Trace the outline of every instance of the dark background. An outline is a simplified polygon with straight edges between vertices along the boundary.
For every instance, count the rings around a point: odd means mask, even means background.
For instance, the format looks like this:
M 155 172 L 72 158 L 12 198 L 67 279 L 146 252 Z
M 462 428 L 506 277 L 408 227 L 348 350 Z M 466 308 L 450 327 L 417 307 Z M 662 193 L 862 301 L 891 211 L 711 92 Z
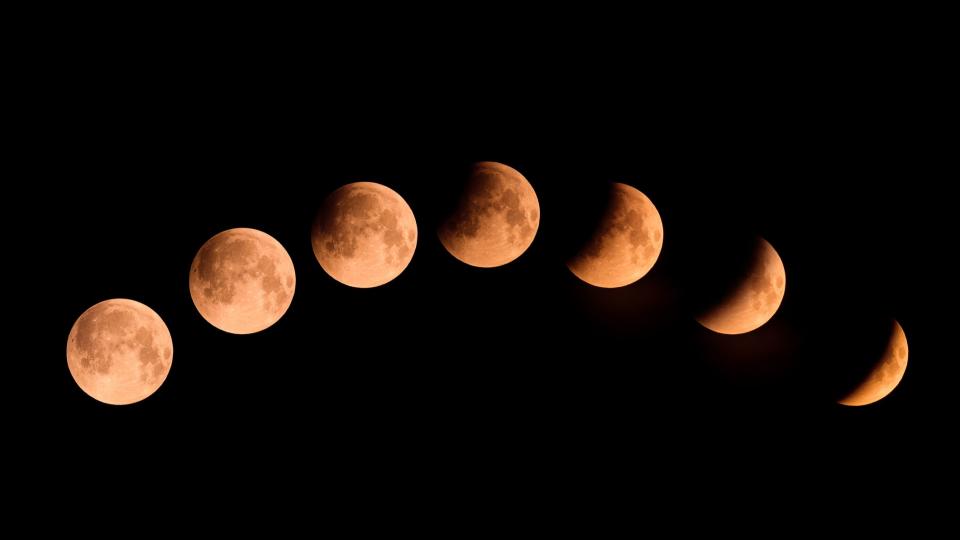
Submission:
M 938 122 L 926 98 L 925 68 L 905 54 L 860 40 L 831 46 L 735 39 L 656 48 L 626 42 L 587 51 L 572 46 L 517 54 L 501 42 L 493 57 L 477 53 L 423 59 L 443 42 L 362 51 L 324 42 L 305 50 L 297 39 L 243 46 L 230 41 L 173 47 L 160 42 L 130 49 L 86 35 L 83 47 L 54 47 L 42 79 L 32 79 L 34 122 L 24 135 L 32 166 L 26 182 L 37 225 L 46 317 L 25 414 L 98 464 L 105 448 L 123 448 L 120 454 L 161 445 L 193 467 L 241 461 L 245 474 L 438 474 L 489 469 L 539 471 L 548 477 L 625 476 L 689 467 L 763 474 L 821 463 L 843 471 L 908 453 L 915 464 L 938 451 L 949 393 L 943 374 L 950 357 L 935 344 L 942 327 L 934 308 L 946 278 L 944 247 L 935 238 L 945 225 L 943 176 L 932 162 L 945 146 L 927 125 Z M 119 297 L 142 301 L 163 317 L 174 339 L 174 365 L 161 389 L 140 404 L 113 408 L 89 398 L 72 382 L 63 351 L 75 318 L 96 302 Z M 234 226 L 260 229 L 283 243 L 297 267 L 297 287 L 291 308 L 276 325 L 258 334 L 235 337 L 203 321 L 188 296 L 187 273 L 196 251 L 211 235 Z M 366 290 L 348 288 L 325 275 L 310 251 L 309 225 L 326 194 L 352 181 L 377 181 L 399 192 L 413 209 L 420 230 L 417 251 L 405 272 L 384 287 Z M 536 189 L 543 216 L 534 243 L 522 257 L 498 269 L 478 269 L 462 264 L 442 249 L 435 232 L 472 162 L 495 160 L 519 169 Z M 664 222 L 665 246 L 652 272 L 632 286 L 606 291 L 576 280 L 563 264 L 589 230 L 610 181 L 629 183 L 651 197 Z M 786 298 L 774 319 L 756 332 L 733 337 L 711 334 L 691 318 L 711 279 L 737 264 L 741 248 L 757 234 L 769 239 L 787 266 Z M 901 322 L 910 343 L 909 367 L 897 390 L 876 405 L 847 409 L 834 401 L 882 350 L 893 317 Z

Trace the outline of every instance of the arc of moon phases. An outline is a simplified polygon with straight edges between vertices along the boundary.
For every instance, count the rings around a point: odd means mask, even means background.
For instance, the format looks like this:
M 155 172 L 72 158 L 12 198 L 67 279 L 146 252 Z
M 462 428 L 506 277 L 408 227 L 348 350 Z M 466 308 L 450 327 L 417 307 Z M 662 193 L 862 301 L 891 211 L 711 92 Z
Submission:
M 722 302 L 697 318 L 698 323 L 709 329 L 722 334 L 741 334 L 757 329 L 772 318 L 781 304 L 785 293 L 786 275 L 783 263 L 773 246 L 764 239 L 760 238 L 754 254 L 750 269 L 744 278 Z
M 129 299 L 111 299 L 99 303 L 86 310 L 76 321 L 69 334 L 66 352 L 69 371 L 80 388 L 94 399 L 111 405 L 125 405 L 138 402 L 152 395 L 164 382 L 172 365 L 173 345 L 169 330 L 158 314 L 144 304 Z
M 657 261 L 663 245 L 663 225 L 658 211 L 648 197 L 634 187 L 620 183 L 613 183 L 609 194 L 607 207 L 592 236 L 573 258 L 567 262 L 568 269 L 584 282 L 598 287 L 609 288 L 621 287 L 634 283 L 647 274 Z
M 334 279 L 346 285 L 359 288 L 376 287 L 390 282 L 402 273 L 411 261 L 417 245 L 418 231 L 414 215 L 410 207 L 398 193 L 383 185 L 370 182 L 356 182 L 340 187 L 326 198 L 316 218 L 312 233 L 313 251 L 322 268 Z
M 459 260 L 469 265 L 485 268 L 501 266 L 513 261 L 525 252 L 533 242 L 540 223 L 540 207 L 535 191 L 523 175 L 509 166 L 494 162 L 481 162 L 474 165 L 459 204 L 439 228 L 438 233 L 441 242 L 448 252 Z
M 880 400 L 894 390 L 901 380 L 906 370 L 908 358 L 908 345 L 905 333 L 898 322 L 894 321 L 890 339 L 884 354 L 861 383 L 839 402 L 844 405 L 853 406 L 861 406 L 871 404 Z
M 196 254 L 190 270 L 189 287 L 193 302 L 204 319 L 218 329 L 235 334 L 248 334 L 261 331 L 275 324 L 285 313 L 291 304 L 296 284 L 295 270 L 291 258 L 279 242 L 264 232 L 247 228 L 234 228 L 219 233 L 208 240 Z

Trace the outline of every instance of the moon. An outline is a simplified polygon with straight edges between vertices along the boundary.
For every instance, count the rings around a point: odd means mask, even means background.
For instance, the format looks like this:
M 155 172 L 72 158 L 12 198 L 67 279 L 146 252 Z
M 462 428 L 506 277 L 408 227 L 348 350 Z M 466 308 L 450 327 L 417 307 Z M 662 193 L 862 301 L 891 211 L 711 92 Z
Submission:
M 844 405 L 853 406 L 862 406 L 876 402 L 888 395 L 900 382 L 906 370 L 908 358 L 908 345 L 905 333 L 898 322 L 894 321 L 890 339 L 884 354 L 861 383 L 845 397 L 838 402 Z
M 68 369 L 79 387 L 88 395 L 101 402 L 114 405 L 125 405 L 138 402 L 152 395 L 165 381 L 172 364 L 173 344 L 168 328 L 158 314 L 144 304 L 129 299 L 111 299 L 99 303 L 86 310 L 75 322 L 68 337 L 66 350 Z
M 401 274 L 411 261 L 417 245 L 418 231 L 414 215 L 410 207 L 398 193 L 383 185 L 370 182 L 356 182 L 340 187 L 326 198 L 315 220 L 312 232 L 313 251 L 321 267 L 334 279 L 346 285 L 359 288 L 370 288 L 386 284 Z
M 744 278 L 720 304 L 713 307 L 697 318 L 699 323 L 710 330 L 723 334 L 742 334 L 757 329 L 771 319 L 777 311 L 784 297 L 786 281 L 785 269 L 781 259 L 771 244 L 761 237 L 754 252 L 750 268 Z
M 456 208 L 440 226 L 438 232 L 441 243 L 451 255 L 468 265 L 485 268 L 501 266 L 513 261 L 525 252 L 534 240 L 540 221 L 540 207 L 535 191 L 521 173 L 506 165 L 494 162 L 481 162 L 474 165 L 464 191 Z
M 567 263 L 569 270 L 586 283 L 603 288 L 616 288 L 632 284 L 647 274 L 657 261 L 663 245 L 663 225 L 658 211 L 648 197 L 634 187 L 620 183 L 613 183 L 609 194 L 607 207 L 592 236 Z
M 292 260 L 281 244 L 271 236 L 258 230 L 246 228 L 236 228 L 224 231 L 212 237 L 200 248 L 193 261 L 190 272 L 189 287 L 193 302 L 204 319 L 218 329 L 235 334 L 248 334 L 261 331 L 275 324 L 289 308 L 295 291 L 296 277 Z

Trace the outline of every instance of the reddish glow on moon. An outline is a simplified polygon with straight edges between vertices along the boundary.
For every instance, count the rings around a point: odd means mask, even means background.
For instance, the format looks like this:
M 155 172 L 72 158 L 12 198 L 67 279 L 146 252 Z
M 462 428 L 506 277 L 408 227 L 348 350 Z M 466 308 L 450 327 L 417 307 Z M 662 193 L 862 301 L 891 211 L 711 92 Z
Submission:
M 296 277 L 292 260 L 281 244 L 272 237 L 258 230 L 246 228 L 236 228 L 221 232 L 210 239 L 200 248 L 191 266 L 189 282 L 190 293 L 194 303 L 203 318 L 218 329 L 235 334 L 248 334 L 261 331 L 275 324 L 289 308 L 295 291 Z
M 784 297 L 786 281 L 785 269 L 781 259 L 771 244 L 760 237 L 751 269 L 739 285 L 718 305 L 696 319 L 701 325 L 720 334 L 741 334 L 757 329 L 771 319 L 777 311 Z
M 657 261 L 663 245 L 663 226 L 659 213 L 648 197 L 634 187 L 620 183 L 614 183 L 611 187 L 607 208 L 591 238 L 567 264 L 571 272 L 586 283 L 599 287 L 608 288 L 622 287 L 634 283 L 648 273 Z
M 157 313 L 141 303 L 126 299 L 114 299 L 101 302 L 86 310 L 75 322 L 68 337 L 66 351 L 68 367 L 76 383 L 86 394 L 103 403 L 121 405 L 136 403 L 150 396 L 163 384 L 171 367 L 173 351 L 172 339 L 168 329 Z
M 469 265 L 486 268 L 504 265 L 514 260 L 524 253 L 532 243 L 540 223 L 540 207 L 535 191 L 528 181 L 516 170 L 506 165 L 494 162 L 482 162 L 475 164 L 458 206 L 438 230 L 440 241 L 451 255 Z
M 334 279 L 346 285 L 359 288 L 377 287 L 391 281 L 401 274 L 411 261 L 417 245 L 418 231 L 414 215 L 410 207 L 398 193 L 383 185 L 369 182 L 356 182 L 341 187 L 328 196 L 319 212 L 312 231 L 312 244 L 314 253 L 322 268 Z
M 893 391 L 902 379 L 907 367 L 908 355 L 908 345 L 905 333 L 898 322 L 894 321 L 890 339 L 884 354 L 861 384 L 838 402 L 844 405 L 853 406 L 861 406 L 871 404 L 880 400 Z

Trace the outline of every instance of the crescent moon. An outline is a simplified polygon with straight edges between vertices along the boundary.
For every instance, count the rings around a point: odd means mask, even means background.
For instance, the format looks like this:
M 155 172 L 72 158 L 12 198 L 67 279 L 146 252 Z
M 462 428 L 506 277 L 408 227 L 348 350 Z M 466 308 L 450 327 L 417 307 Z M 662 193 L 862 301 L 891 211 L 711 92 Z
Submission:
M 898 322 L 894 321 L 889 342 L 884 353 L 865 378 L 856 388 L 839 401 L 840 404 L 851 406 L 861 406 L 871 404 L 880 400 L 894 390 L 901 380 L 906 370 L 908 358 L 908 345 L 905 333 Z

